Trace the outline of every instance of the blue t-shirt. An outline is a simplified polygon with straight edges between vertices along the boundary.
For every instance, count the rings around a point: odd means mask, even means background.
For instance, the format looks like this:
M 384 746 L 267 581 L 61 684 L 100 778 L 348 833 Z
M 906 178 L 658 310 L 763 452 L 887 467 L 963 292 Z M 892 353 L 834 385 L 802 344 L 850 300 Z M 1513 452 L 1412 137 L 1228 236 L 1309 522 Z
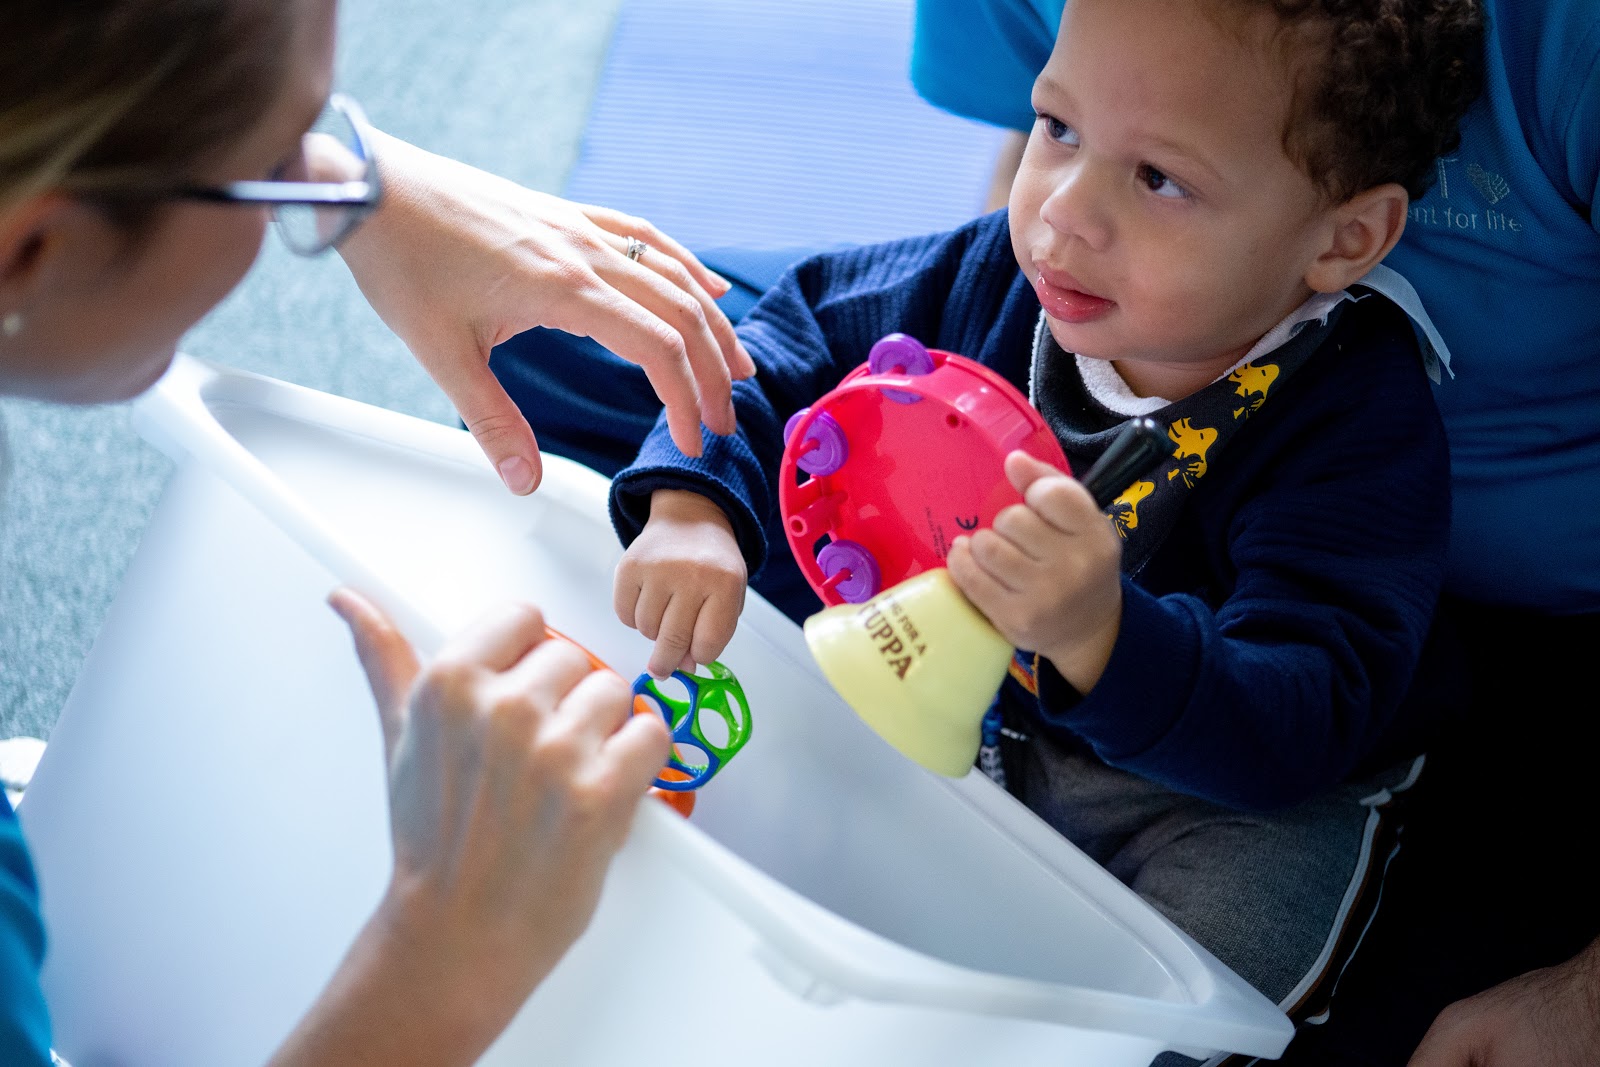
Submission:
M 32 864 L 17 821 L 4 791 L 0 789 L 0 1062 L 9 1067 L 32 1067 L 50 1064 L 50 1039 L 48 1015 L 39 982 L 44 952 L 44 933 L 38 907 L 38 893 Z
M 1485 92 L 1464 119 L 1460 149 L 1438 162 L 1438 182 L 1411 210 L 1405 237 L 1386 262 L 1413 281 L 1452 350 L 1456 377 L 1434 390 L 1450 435 L 1453 471 L 1452 589 L 1465 596 L 1562 613 L 1600 610 L 1600 233 L 1593 209 L 1600 180 L 1600 6 L 1589 0 L 1498 3 L 1488 0 L 1490 22 Z
M 1035 117 L 1031 102 L 1032 84 L 1051 54 L 1064 5 L 1060 0 L 917 0 L 910 75 L 918 93 L 935 105 L 965 117 L 1020 130 L 1030 129 Z
M 1558 613 L 1600 610 L 1600 222 L 1593 212 L 1600 180 L 1600 5 L 1590 0 L 1544 0 L 1522 4 L 1487 0 L 1486 90 L 1464 119 L 1460 149 L 1439 162 L 1438 181 L 1413 207 L 1404 238 L 1386 262 L 1412 281 L 1452 352 L 1454 374 L 1434 390 L 1451 437 L 1454 510 L 1449 586 L 1461 596 Z M 1024 130 L 1033 121 L 1028 102 L 1032 81 L 1048 57 L 1060 17 L 1060 0 L 919 0 L 912 70 L 917 90 L 933 103 L 965 115 Z

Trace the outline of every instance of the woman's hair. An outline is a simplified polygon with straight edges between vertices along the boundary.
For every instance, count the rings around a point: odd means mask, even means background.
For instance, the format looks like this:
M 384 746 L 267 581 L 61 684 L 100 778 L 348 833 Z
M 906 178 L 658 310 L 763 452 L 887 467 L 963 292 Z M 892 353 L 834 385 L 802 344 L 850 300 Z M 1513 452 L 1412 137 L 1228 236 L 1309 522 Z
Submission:
M 1435 177 L 1434 160 L 1459 145 L 1459 122 L 1482 89 L 1485 22 L 1482 0 L 1225 0 L 1232 12 L 1270 11 L 1277 19 L 1276 45 L 1295 74 L 1284 148 L 1330 199 L 1339 203 L 1362 191 L 1394 181 L 1404 187 L 1413 200 L 1425 193 Z
M 295 5 L 291 0 L 3 0 L 0 4 L 0 207 L 53 188 L 91 199 L 106 193 L 116 219 L 134 227 L 150 215 L 148 205 L 122 203 L 109 195 L 120 191 L 170 187 L 190 179 L 209 159 L 233 146 L 272 106 L 286 69 Z

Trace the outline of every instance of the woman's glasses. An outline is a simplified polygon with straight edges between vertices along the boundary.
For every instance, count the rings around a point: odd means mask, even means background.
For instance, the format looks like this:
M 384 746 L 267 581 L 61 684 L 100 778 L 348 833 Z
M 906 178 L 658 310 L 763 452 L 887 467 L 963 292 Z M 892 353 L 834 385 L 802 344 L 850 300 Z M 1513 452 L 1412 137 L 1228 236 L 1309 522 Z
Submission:
M 381 184 L 370 142 L 370 127 L 358 103 L 341 94 L 334 94 L 314 126 L 303 136 L 300 152 L 263 181 L 239 181 L 216 187 L 181 187 L 170 194 L 173 198 L 219 203 L 269 205 L 284 241 L 292 251 L 307 256 L 319 254 L 343 240 L 376 208 L 381 197 Z
M 284 241 L 293 252 L 310 257 L 327 250 L 348 236 L 378 206 L 382 193 L 377 164 L 371 149 L 371 130 L 360 107 L 348 97 L 334 93 L 314 125 L 302 138 L 299 151 L 264 180 L 237 181 L 218 186 L 183 185 L 161 188 L 106 188 L 85 191 L 84 196 L 108 202 L 142 202 L 180 200 L 227 204 L 263 205 L 270 208 Z

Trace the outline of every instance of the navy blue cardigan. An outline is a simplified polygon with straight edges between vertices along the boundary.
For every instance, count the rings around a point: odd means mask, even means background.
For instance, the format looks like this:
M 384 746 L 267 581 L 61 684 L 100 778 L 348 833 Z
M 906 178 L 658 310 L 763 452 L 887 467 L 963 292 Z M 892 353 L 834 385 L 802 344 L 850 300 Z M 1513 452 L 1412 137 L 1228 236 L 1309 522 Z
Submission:
M 1192 491 L 1174 530 L 1138 576 L 1123 579 L 1123 621 L 1110 663 L 1092 692 L 1080 695 L 1043 663 L 1036 714 L 1043 727 L 1079 738 L 1106 762 L 1194 795 L 1239 807 L 1265 810 L 1298 802 L 1344 779 L 1410 726 L 1399 715 L 1440 591 L 1449 520 L 1449 463 L 1444 432 L 1408 323 L 1390 303 L 1372 296 L 1347 309 L 1325 344 L 1239 431 Z M 702 458 L 684 457 L 659 422 L 634 462 L 612 484 L 612 516 L 623 543 L 632 543 L 648 517 L 650 493 L 659 488 L 689 488 L 717 502 L 729 516 L 752 576 L 773 552 L 788 553 L 777 523 L 776 481 L 785 419 L 835 386 L 881 336 L 896 330 L 981 361 L 1025 391 L 1038 301 L 1014 260 L 1004 211 L 950 233 L 818 256 L 791 269 L 737 328 L 760 372 L 733 390 L 740 431 L 725 439 L 705 432 Z

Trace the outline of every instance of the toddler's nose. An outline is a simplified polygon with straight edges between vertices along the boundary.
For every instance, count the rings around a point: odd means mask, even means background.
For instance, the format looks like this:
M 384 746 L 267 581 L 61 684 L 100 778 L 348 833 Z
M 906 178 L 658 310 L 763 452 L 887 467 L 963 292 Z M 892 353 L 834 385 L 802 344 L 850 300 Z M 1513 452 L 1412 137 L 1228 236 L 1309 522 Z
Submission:
M 1094 250 L 1104 250 L 1111 240 L 1112 226 L 1108 208 L 1109 202 L 1104 177 L 1098 169 L 1080 160 L 1075 160 L 1059 170 L 1054 188 L 1041 207 L 1041 219 L 1059 234 L 1081 240 Z

